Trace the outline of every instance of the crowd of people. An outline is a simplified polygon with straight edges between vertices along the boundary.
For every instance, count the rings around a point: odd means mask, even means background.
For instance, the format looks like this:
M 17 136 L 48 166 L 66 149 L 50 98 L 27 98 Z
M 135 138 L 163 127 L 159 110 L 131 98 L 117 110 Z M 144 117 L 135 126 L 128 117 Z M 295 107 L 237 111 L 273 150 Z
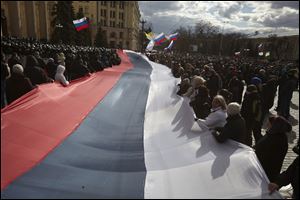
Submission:
M 231 139 L 254 148 L 257 157 L 271 182 L 269 186 L 270 193 L 284 185 L 291 183 L 294 189 L 293 197 L 298 198 L 299 179 L 298 172 L 298 157 L 290 167 L 286 171 L 281 174 L 280 173 L 284 159 L 288 150 L 288 145 L 287 134 L 291 133 L 292 127 L 290 120 L 290 105 L 294 91 L 298 88 L 298 71 L 299 63 L 288 61 L 272 61 L 243 57 L 228 57 L 195 55 L 176 53 L 148 53 L 147 55 L 151 61 L 157 62 L 165 65 L 171 68 L 171 72 L 175 78 L 180 78 L 180 82 L 178 86 L 177 94 L 190 99 L 189 103 L 195 113 L 194 118 L 202 129 L 209 129 L 218 142 L 222 143 L 229 139 Z M 277 116 L 269 115 L 269 111 L 273 107 L 276 94 L 278 88 Z M 262 133 L 262 127 L 266 118 L 268 122 L 268 127 L 265 134 Z M 298 145 L 295 149 L 299 149 L 299 140 Z
M 53 44 L 32 39 L 9 37 L 1 37 L 1 109 L 28 92 L 40 84 L 47 83 L 51 83 L 55 81 L 59 82 L 65 86 L 69 85 L 70 81 L 84 76 L 88 76 L 92 73 L 101 71 L 105 68 L 120 64 L 121 60 L 116 51 L 113 49 L 100 48 L 87 46 L 79 46 L 60 44 Z
M 298 71 L 299 63 L 287 61 L 271 61 L 242 57 L 227 57 L 162 52 L 153 54 L 147 54 L 150 60 L 163 64 L 171 68 L 172 74 L 181 81 L 178 85 L 177 94 L 190 99 L 190 106 L 194 109 L 195 119 L 200 127 L 210 129 L 218 142 L 223 143 L 229 138 L 254 148 L 258 158 L 268 177 L 271 182 L 269 188 L 271 192 L 288 183 L 292 183 L 294 190 L 294 197 L 298 197 L 298 157 L 292 165 L 285 172 L 279 174 L 288 148 L 287 133 L 291 131 L 292 127 L 289 121 L 290 115 L 290 105 L 293 93 L 298 87 Z M 1 109 L 12 102 L 33 89 L 40 84 L 58 82 L 67 87 L 71 81 L 90 74 L 121 63 L 121 59 L 115 50 L 102 48 L 78 46 L 59 44 L 52 44 L 32 39 L 25 39 L 10 37 L 3 37 L 1 43 Z M 277 116 L 269 116 L 269 111 L 273 106 L 278 87 Z M 269 126 L 265 134 L 262 134 L 262 124 L 267 117 Z

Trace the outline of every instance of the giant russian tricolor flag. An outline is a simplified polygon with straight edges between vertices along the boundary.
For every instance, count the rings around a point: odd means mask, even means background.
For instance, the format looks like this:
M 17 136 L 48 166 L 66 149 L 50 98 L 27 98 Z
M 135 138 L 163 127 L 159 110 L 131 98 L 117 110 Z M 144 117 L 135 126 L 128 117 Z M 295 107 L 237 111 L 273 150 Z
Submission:
M 119 51 L 122 60 L 121 64 L 73 82 L 66 88 L 58 84 L 44 84 L 17 100 L 1 111 L 1 198 L 148 198 L 272 198 L 282 197 L 276 192 L 269 196 L 268 180 L 252 148 L 230 140 L 222 144 L 217 143 L 208 130 L 202 130 L 194 120 L 193 113 L 188 101 L 176 95 L 178 80 L 173 77 L 168 67 L 150 61 L 143 55 L 129 51 L 125 53 Z
M 79 31 L 85 29 L 89 27 L 89 25 L 88 21 L 86 17 L 76 20 L 73 20 L 73 23 L 77 31 Z

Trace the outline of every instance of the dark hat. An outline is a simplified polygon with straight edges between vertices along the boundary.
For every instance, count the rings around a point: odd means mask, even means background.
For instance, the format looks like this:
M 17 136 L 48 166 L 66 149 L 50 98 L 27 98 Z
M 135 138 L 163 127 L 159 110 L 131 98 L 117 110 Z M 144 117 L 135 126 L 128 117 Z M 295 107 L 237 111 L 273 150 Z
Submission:
M 262 83 L 262 80 L 261 79 L 257 77 L 253 77 L 251 80 L 251 84 L 257 85 Z

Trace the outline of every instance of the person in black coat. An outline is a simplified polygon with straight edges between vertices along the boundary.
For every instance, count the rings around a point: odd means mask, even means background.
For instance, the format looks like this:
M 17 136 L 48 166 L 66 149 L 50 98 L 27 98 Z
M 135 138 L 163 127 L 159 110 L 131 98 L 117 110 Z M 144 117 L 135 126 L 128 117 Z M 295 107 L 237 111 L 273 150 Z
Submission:
M 216 96 L 219 89 L 221 89 L 222 85 L 222 83 L 220 82 L 222 82 L 220 77 L 214 70 L 210 69 L 209 74 L 209 79 L 206 81 L 207 87 L 209 90 L 209 94 L 211 99 L 213 99 L 215 95 Z
M 266 83 L 262 85 L 261 99 L 262 107 L 262 119 L 264 119 L 267 114 L 268 114 L 270 109 L 272 108 L 274 104 L 274 100 L 276 95 L 277 89 L 277 80 L 274 78 L 268 79 Z
M 283 83 L 279 92 L 279 95 L 280 103 L 278 106 L 278 113 L 279 115 L 285 117 L 287 120 L 290 116 L 290 105 L 294 90 L 298 87 L 298 73 L 297 69 L 293 69 L 288 71 L 288 79 Z
M 17 53 L 15 52 L 14 51 L 12 55 L 8 60 L 8 64 L 11 70 L 12 68 L 15 64 L 19 64 L 22 65 L 22 63 L 21 59 Z
M 268 188 L 271 194 L 276 190 L 277 190 L 283 186 L 285 186 L 289 184 L 291 184 L 293 188 L 293 193 L 292 197 L 295 199 L 299 199 L 299 156 L 297 156 L 295 160 L 293 162 L 288 168 L 287 170 L 283 172 L 278 176 L 274 182 L 269 183 Z
M 286 154 L 288 149 L 288 142 L 286 132 L 291 132 L 292 128 L 291 124 L 285 119 L 279 116 L 277 117 L 270 117 L 269 119 L 271 127 L 263 137 L 258 142 L 254 147 L 257 156 L 270 181 L 274 181 L 279 174 Z
M 47 74 L 47 76 L 51 78 L 51 79 L 55 79 L 55 76 L 57 69 L 58 64 L 56 64 L 53 58 L 49 58 L 49 59 L 45 67 L 45 70 Z
M 7 80 L 6 86 L 6 90 L 7 100 L 8 104 L 9 104 L 20 97 L 33 89 L 34 89 L 34 87 L 31 82 L 29 78 L 25 77 L 23 73 L 23 68 L 21 65 L 17 64 L 13 66 L 12 71 L 11 77 Z
M 195 99 L 190 102 L 190 106 L 194 108 L 193 109 L 198 119 L 204 119 L 209 115 L 210 111 L 210 102 L 209 91 L 206 86 L 202 85 L 196 88 L 196 94 Z
M 227 107 L 227 112 L 228 116 L 226 120 L 227 120 L 227 122 L 223 128 L 216 128 L 214 129 L 216 130 L 212 131 L 212 134 L 220 144 L 224 142 L 228 139 L 231 139 L 241 143 L 245 144 L 245 140 L 246 128 L 245 121 L 241 115 L 240 114 L 240 106 L 237 102 L 230 103 Z
M 238 102 L 240 105 L 242 98 L 243 91 L 244 89 L 244 85 L 242 81 L 236 76 L 235 76 L 229 81 L 228 86 L 229 91 L 232 93 L 232 101 L 234 102 Z
M 82 56 L 77 56 L 77 57 L 74 61 L 71 67 L 70 72 L 72 75 L 72 80 L 77 79 L 79 78 L 90 74 L 90 72 L 87 66 L 83 64 L 85 63 L 83 61 L 81 57 Z
M 1 109 L 5 107 L 7 102 L 6 97 L 6 80 L 9 78 L 10 74 L 10 69 L 8 65 L 5 61 L 5 56 L 3 52 L 1 52 Z
M 245 119 L 246 127 L 246 144 L 251 147 L 252 145 L 252 130 L 255 140 L 256 144 L 262 136 L 260 133 L 260 130 L 256 130 L 256 127 L 260 127 L 260 126 L 256 124 L 260 124 L 260 120 L 262 115 L 261 106 L 261 99 L 258 93 L 257 88 L 256 86 L 251 84 L 252 85 L 248 85 L 247 89 L 244 95 L 244 98 L 242 103 L 241 112 L 242 117 Z
M 30 78 L 32 84 L 35 85 L 39 84 L 46 83 L 54 82 L 54 80 L 48 77 L 44 70 L 42 68 L 38 67 L 38 62 L 34 56 L 33 55 L 29 55 L 27 58 L 26 67 L 24 71 L 24 74 L 29 78 Z

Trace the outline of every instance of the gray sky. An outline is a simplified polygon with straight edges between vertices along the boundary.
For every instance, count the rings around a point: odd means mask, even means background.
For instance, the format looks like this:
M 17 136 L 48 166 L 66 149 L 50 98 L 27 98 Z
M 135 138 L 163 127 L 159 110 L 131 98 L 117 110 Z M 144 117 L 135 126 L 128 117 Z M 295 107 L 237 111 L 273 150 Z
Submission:
M 139 1 L 140 11 L 143 19 L 152 23 L 153 31 L 157 33 L 163 32 L 167 34 L 180 26 L 194 26 L 196 22 L 202 20 L 210 22 L 216 26 L 223 28 L 224 26 L 224 32 L 232 32 L 253 33 L 258 30 L 261 33 L 265 33 L 266 36 L 272 33 L 279 35 L 299 35 L 299 1 Z

